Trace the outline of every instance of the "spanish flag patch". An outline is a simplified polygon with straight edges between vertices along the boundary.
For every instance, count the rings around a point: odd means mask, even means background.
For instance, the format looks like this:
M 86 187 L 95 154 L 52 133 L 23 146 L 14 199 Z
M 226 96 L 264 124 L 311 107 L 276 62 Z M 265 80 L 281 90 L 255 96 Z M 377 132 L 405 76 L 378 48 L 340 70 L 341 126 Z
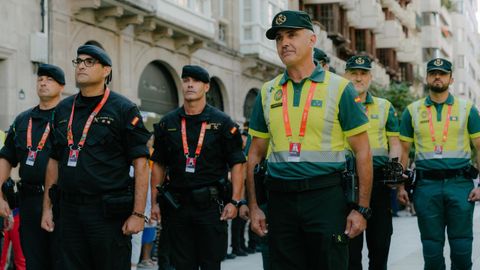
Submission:
M 360 103 L 361 102 L 361 98 L 357 96 L 354 100 L 356 103 Z
M 237 128 L 236 127 L 232 127 L 230 130 L 231 135 L 232 134 L 235 134 L 237 130 Z
M 131 124 L 132 126 L 136 126 L 139 120 L 139 117 L 136 116 L 132 119 Z

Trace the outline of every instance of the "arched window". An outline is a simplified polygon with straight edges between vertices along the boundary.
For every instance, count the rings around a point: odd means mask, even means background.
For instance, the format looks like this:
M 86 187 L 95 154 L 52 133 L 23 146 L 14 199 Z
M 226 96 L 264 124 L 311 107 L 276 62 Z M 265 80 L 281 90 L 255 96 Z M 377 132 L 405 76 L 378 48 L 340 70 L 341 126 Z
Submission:
M 249 120 L 251 116 L 254 104 L 255 104 L 256 97 L 257 97 L 259 93 L 259 89 L 255 88 L 251 88 L 253 89 L 250 89 L 246 96 L 244 103 L 243 110 L 243 114 L 246 120 Z
M 224 106 L 220 85 L 216 78 L 212 78 L 210 82 L 210 88 L 206 95 L 207 101 L 207 103 L 213 106 L 222 111 L 224 111 Z

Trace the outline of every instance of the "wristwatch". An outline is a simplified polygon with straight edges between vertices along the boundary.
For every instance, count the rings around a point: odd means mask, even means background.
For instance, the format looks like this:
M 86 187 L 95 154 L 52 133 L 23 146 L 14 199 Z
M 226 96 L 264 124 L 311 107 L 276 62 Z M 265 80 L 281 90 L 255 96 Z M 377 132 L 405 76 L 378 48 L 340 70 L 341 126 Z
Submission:
M 358 212 L 367 220 L 371 217 L 372 213 L 372 212 L 371 208 L 367 207 L 363 207 L 357 204 L 353 204 L 352 207 L 352 209 L 357 211 Z
M 232 199 L 231 199 L 229 203 L 233 204 L 234 206 L 238 208 L 242 206 L 242 205 L 246 205 L 247 203 L 248 202 L 244 199 L 238 200 L 239 201 Z

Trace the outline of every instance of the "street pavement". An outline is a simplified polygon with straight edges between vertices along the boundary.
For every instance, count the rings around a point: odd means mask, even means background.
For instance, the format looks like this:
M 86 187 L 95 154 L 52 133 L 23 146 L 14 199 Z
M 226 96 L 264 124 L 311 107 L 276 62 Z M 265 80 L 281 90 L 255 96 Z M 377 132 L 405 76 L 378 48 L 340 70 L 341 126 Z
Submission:
M 393 219 L 393 232 L 390 250 L 388 270 L 419 270 L 423 269 L 423 265 L 422 250 L 416 217 L 408 216 L 398 217 Z M 257 253 L 243 257 L 238 257 L 232 260 L 227 260 L 222 263 L 222 270 L 262 270 L 261 254 Z M 477 203 L 474 214 L 474 227 L 473 260 L 473 269 L 480 269 L 480 205 Z M 450 261 L 449 256 L 450 250 L 447 242 L 444 252 L 447 268 L 450 269 Z M 368 269 L 368 260 L 366 247 L 364 247 L 363 254 L 363 261 L 364 269 Z M 153 270 L 156 268 L 138 268 L 143 269 Z

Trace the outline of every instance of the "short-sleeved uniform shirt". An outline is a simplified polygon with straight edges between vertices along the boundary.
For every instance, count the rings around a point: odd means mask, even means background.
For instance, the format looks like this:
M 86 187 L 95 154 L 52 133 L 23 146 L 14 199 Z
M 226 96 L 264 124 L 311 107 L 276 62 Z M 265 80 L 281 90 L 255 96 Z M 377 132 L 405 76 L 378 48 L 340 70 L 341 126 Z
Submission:
M 388 142 L 388 137 L 399 137 L 399 125 L 395 109 L 389 101 L 385 99 L 372 96 L 368 91 L 364 104 L 370 124 L 370 128 L 368 130 L 369 141 L 373 156 L 373 164 L 374 168 L 381 168 L 387 163 L 389 158 L 388 153 L 389 149 Z
M 144 126 L 139 110 L 135 104 L 118 93 L 111 91 L 108 99 L 101 110 L 95 117 L 87 136 L 85 144 L 79 154 L 76 167 L 67 166 L 69 154 L 69 148 L 67 138 L 67 128 L 75 96 L 71 96 L 60 102 L 55 111 L 53 122 L 53 150 L 50 157 L 58 161 L 59 165 L 59 176 L 58 183 L 61 190 L 68 192 L 92 195 L 99 195 L 113 191 L 124 190 L 132 183 L 129 174 L 129 167 L 134 159 L 149 156 L 149 152 L 146 143 L 151 135 Z M 74 116 L 72 125 L 75 149 L 80 139 L 81 135 L 86 122 L 91 113 L 104 96 L 86 97 L 79 93 L 76 98 Z
M 169 113 L 160 120 L 154 127 L 154 152 L 151 158 L 153 161 L 166 166 L 170 180 L 170 187 L 182 189 L 191 189 L 211 185 L 223 178 L 227 177 L 228 169 L 236 164 L 245 162 L 245 156 L 242 151 L 242 139 L 237 125 L 224 113 L 207 104 L 202 113 L 195 115 L 187 115 L 184 110 L 183 106 Z M 181 119 L 186 118 L 186 132 L 189 151 L 189 157 L 194 157 L 201 129 L 202 122 L 206 122 L 206 127 L 204 140 L 200 155 L 196 158 L 195 173 L 186 172 L 186 158 L 183 147 L 181 129 Z
M 27 134 L 29 119 L 32 118 L 32 150 L 36 150 L 47 125 L 52 118 L 54 109 L 42 110 L 37 106 L 27 110 L 18 115 L 10 127 L 6 138 L 4 147 L 0 150 L 0 157 L 6 159 L 15 168 L 19 163 L 19 175 L 23 183 L 39 185 L 43 185 L 45 178 L 46 168 L 51 150 L 51 142 L 47 139 L 43 148 L 42 151 L 37 152 L 36 158 L 33 166 L 27 165 L 26 161 L 29 151 L 27 147 Z
M 342 77 L 325 70 L 318 64 L 311 75 L 298 83 L 293 82 L 286 71 L 282 76 L 267 83 L 262 87 L 261 95 L 257 97 L 250 120 L 249 133 L 254 137 L 270 139 L 270 151 L 268 167 L 268 173 L 271 177 L 289 180 L 299 180 L 341 171 L 345 169 L 344 137 L 349 137 L 364 132 L 368 129 L 368 119 L 359 97 L 352 84 Z M 305 161 L 297 162 L 277 162 L 272 158 L 275 152 L 282 154 L 288 146 L 271 139 L 276 136 L 284 142 L 286 137 L 282 115 L 282 85 L 287 84 L 289 117 L 292 124 L 292 140 L 298 140 L 299 128 L 302 114 L 310 87 L 313 82 L 317 82 L 317 87 L 314 93 L 307 121 L 306 134 L 301 147 L 302 155 L 305 155 Z M 270 116 L 270 127 L 265 118 L 264 109 L 267 91 L 271 91 Z M 332 149 L 338 155 L 344 155 L 337 160 L 326 162 L 316 160 L 315 156 L 325 153 L 324 158 L 328 159 Z M 271 125 L 276 125 L 278 134 L 272 133 Z
M 450 94 L 444 103 L 438 104 L 432 101 L 428 96 L 410 104 L 403 113 L 400 129 L 400 140 L 415 143 L 415 160 L 416 168 L 420 170 L 455 169 L 459 169 L 467 166 L 470 162 L 471 155 L 470 140 L 480 137 L 480 117 L 477 108 L 470 102 L 453 96 Z M 450 104 L 452 106 L 447 136 L 444 143 L 442 138 L 449 107 Z M 435 140 L 435 142 L 432 141 L 427 107 L 430 107 Z M 442 146 L 442 155 L 435 154 L 435 145 Z

